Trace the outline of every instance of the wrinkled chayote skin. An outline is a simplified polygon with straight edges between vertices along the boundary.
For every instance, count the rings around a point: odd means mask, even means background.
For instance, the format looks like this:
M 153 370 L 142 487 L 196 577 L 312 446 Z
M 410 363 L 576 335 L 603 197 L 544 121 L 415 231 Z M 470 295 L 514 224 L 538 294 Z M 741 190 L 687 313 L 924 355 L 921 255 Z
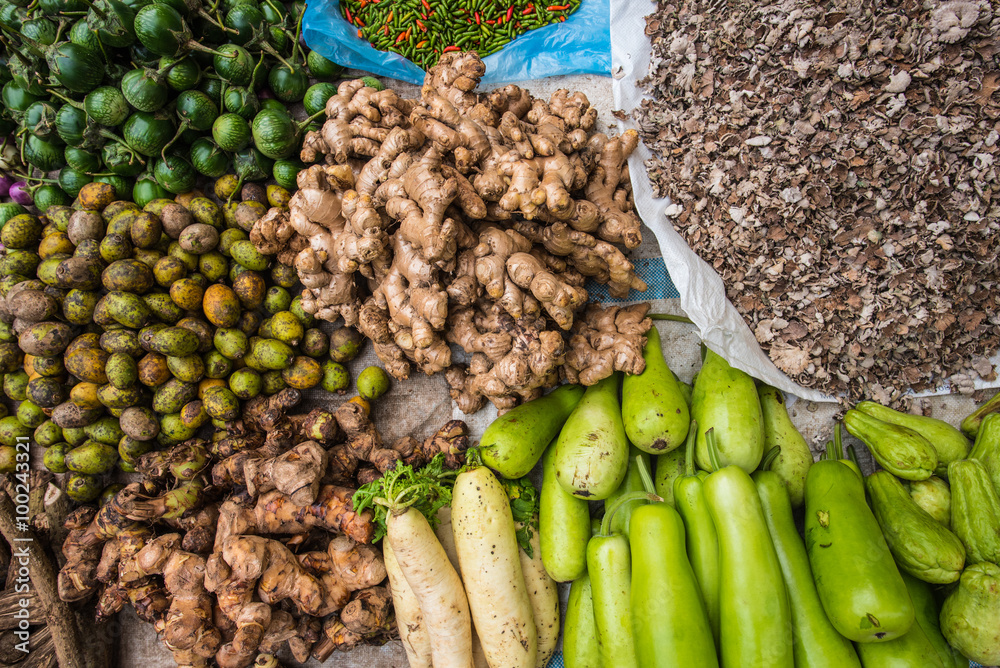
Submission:
M 982 562 L 966 568 L 961 577 L 958 586 L 948 597 L 943 604 L 940 617 L 941 630 L 948 642 L 965 656 L 983 665 L 997 665 L 1000 661 L 1000 567 L 988 562 Z

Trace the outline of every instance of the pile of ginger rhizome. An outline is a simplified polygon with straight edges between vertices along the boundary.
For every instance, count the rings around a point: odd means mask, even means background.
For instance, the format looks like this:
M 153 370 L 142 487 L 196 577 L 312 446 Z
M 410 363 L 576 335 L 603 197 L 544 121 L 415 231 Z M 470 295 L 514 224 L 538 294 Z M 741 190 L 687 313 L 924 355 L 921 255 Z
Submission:
M 143 481 L 130 483 L 99 509 L 83 505 L 68 515 L 62 552 L 66 560 L 57 578 L 60 598 L 78 603 L 95 598 L 97 619 L 107 619 L 130 604 L 139 618 L 152 624 L 180 667 L 243 668 L 252 664 L 263 668 L 279 666 L 274 653 L 287 649 L 296 661 L 326 660 L 334 650 L 347 650 L 362 644 L 382 644 L 395 636 L 396 628 L 381 550 L 372 544 L 375 529 L 371 510 L 355 512 L 352 497 L 358 486 L 376 479 L 399 462 L 417 469 L 429 463 L 457 470 L 463 463 L 469 439 L 464 421 L 451 421 L 422 442 L 407 436 L 391 444 L 384 443 L 362 402 L 346 401 L 332 412 L 319 409 L 297 416 L 286 412 L 301 401 L 301 392 L 292 388 L 247 402 L 240 420 L 231 421 L 209 442 L 197 438 L 142 457 L 137 468 Z
M 447 53 L 427 74 L 419 100 L 401 99 L 392 89 L 376 90 L 357 80 L 343 82 L 326 106 L 327 119 L 320 130 L 307 133 L 300 158 L 311 166 L 301 172 L 289 209 L 272 209 L 252 228 L 251 239 L 259 250 L 295 267 L 304 287 L 302 307 L 324 320 L 342 319 L 370 339 L 387 372 L 402 380 L 415 368 L 427 374 L 444 372 L 458 406 L 469 414 L 490 401 L 501 411 L 533 398 L 562 380 L 590 385 L 618 370 L 639 374 L 644 367 L 641 351 L 649 325 L 647 303 L 603 308 L 590 302 L 583 283 L 589 278 L 605 285 L 611 296 L 622 299 L 646 287 L 623 252 L 641 243 L 641 223 L 633 207 L 626 159 L 638 142 L 634 130 L 613 138 L 595 130 L 597 112 L 582 93 L 556 92 L 547 103 L 513 84 L 484 95 L 474 92 L 485 69 L 476 53 Z M 466 363 L 460 361 L 451 344 L 465 352 Z

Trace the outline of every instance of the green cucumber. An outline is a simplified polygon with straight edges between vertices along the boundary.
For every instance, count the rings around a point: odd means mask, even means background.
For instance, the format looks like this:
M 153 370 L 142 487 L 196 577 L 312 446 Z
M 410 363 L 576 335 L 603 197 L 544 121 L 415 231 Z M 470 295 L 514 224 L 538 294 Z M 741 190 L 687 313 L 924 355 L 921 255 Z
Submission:
M 637 663 L 644 668 L 691 666 L 711 668 L 719 665 L 711 627 L 696 577 L 685 553 L 685 526 L 678 512 L 666 503 L 654 502 L 639 507 L 632 511 L 629 534 L 629 544 L 631 555 L 631 617 Z M 779 665 L 775 663 L 744 664 L 729 665 Z
M 680 389 L 680 385 L 666 363 L 662 351 L 659 333 L 654 325 L 646 334 L 647 341 L 643 349 L 645 368 L 642 373 L 626 375 L 623 381 L 622 394 L 622 413 L 625 430 L 631 443 L 644 452 L 655 454 L 662 454 L 678 448 L 685 440 L 691 419 L 687 403 Z
M 617 489 L 627 472 L 629 445 L 622 422 L 618 393 L 622 373 L 617 372 L 588 388 L 564 424 L 555 445 L 555 467 L 557 480 L 567 492 L 585 500 L 604 500 Z
M 703 487 L 705 472 L 695 472 L 694 457 L 695 434 L 690 430 L 684 450 L 684 474 L 674 479 L 672 489 L 673 504 L 683 520 L 686 531 L 686 554 L 698 583 L 714 637 L 719 638 L 719 544 L 718 535 L 706 502 Z

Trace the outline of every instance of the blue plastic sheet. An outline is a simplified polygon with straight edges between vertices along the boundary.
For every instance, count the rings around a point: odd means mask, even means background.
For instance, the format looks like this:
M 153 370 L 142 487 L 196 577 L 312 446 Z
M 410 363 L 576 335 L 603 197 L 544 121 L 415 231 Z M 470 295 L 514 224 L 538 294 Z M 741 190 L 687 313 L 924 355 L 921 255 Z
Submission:
M 610 0 L 583 0 L 578 10 L 569 16 L 567 20 L 526 32 L 508 44 L 500 51 L 484 58 L 486 73 L 481 82 L 487 85 L 535 79 L 559 75 L 588 73 L 609 76 L 611 71 L 610 18 Z M 308 46 L 330 60 L 344 66 L 416 84 L 423 83 L 424 71 L 415 64 L 396 53 L 379 51 L 357 35 L 357 28 L 341 17 L 338 0 L 310 0 L 303 21 L 303 33 Z

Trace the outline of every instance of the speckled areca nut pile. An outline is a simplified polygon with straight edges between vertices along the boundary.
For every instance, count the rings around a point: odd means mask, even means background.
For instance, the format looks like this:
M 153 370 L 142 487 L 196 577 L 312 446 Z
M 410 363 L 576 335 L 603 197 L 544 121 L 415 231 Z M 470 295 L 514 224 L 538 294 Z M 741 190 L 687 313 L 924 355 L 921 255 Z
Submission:
M 391 90 L 378 91 L 358 81 L 345 81 L 325 108 L 328 118 L 320 130 L 307 134 L 300 158 L 313 165 L 298 175 L 299 189 L 287 210 L 274 208 L 255 225 L 250 237 L 260 251 L 295 266 L 305 287 L 302 306 L 324 320 L 343 319 L 373 341 L 378 356 L 392 376 L 405 379 L 414 367 L 428 374 L 445 372 L 453 397 L 464 412 L 475 412 L 488 400 L 505 410 L 564 379 L 590 385 L 618 370 L 641 372 L 647 305 L 603 308 L 588 303 L 585 278 L 604 283 L 616 298 L 646 287 L 619 246 L 634 248 L 641 242 L 640 223 L 633 206 L 626 159 L 638 142 L 635 131 L 611 138 L 595 129 L 597 115 L 584 94 L 559 90 L 546 102 L 513 85 L 483 95 L 474 92 L 485 68 L 475 53 L 448 53 L 428 72 L 419 100 L 404 100 Z M 468 363 L 457 363 L 451 343 L 466 353 Z

